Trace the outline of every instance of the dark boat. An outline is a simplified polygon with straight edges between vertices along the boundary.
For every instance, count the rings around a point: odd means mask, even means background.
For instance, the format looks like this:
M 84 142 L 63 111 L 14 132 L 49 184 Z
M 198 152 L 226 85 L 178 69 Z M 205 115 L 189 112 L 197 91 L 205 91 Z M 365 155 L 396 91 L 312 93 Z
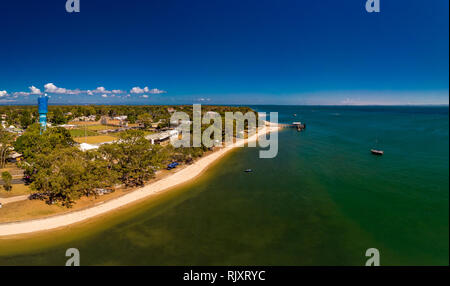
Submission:
M 249 173 L 253 171 L 252 169 L 247 169 L 243 172 Z
M 371 153 L 374 155 L 380 155 L 380 156 L 384 154 L 384 151 L 379 150 L 371 149 Z
M 306 129 L 306 124 L 303 123 L 303 124 L 300 122 L 294 122 L 293 121 L 292 126 L 298 129 L 296 130 L 299 131 L 299 132 L 305 129 Z

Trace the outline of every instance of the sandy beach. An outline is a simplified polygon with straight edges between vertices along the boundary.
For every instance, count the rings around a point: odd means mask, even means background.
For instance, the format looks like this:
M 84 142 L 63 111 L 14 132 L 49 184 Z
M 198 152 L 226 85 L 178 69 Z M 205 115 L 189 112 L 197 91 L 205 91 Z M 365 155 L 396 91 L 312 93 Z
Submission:
M 0 224 L 0 236 L 6 236 L 31 233 L 55 229 L 67 226 L 84 221 L 117 209 L 164 191 L 193 179 L 198 176 L 210 165 L 232 149 L 243 146 L 248 142 L 256 141 L 258 137 L 266 134 L 270 132 L 278 132 L 278 126 L 271 126 L 260 129 L 257 134 L 253 135 L 245 140 L 240 140 L 229 146 L 221 149 L 207 156 L 200 159 L 191 165 L 165 178 L 145 186 L 120 197 L 86 209 L 69 213 L 46 218 L 19 222 Z

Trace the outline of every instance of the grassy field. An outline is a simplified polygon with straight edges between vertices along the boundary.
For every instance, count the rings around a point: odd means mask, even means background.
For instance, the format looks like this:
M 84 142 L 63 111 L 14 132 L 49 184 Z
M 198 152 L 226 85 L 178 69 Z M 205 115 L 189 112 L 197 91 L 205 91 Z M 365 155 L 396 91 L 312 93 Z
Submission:
M 67 208 L 57 205 L 49 205 L 40 200 L 25 200 L 4 205 L 0 210 L 0 223 L 31 219 L 41 218 L 46 216 L 66 213 L 86 208 L 105 201 L 119 197 L 133 190 L 132 188 L 119 188 L 115 192 L 101 196 L 84 197 L 78 200 L 72 208 Z
M 90 126 L 93 125 L 100 125 L 100 121 L 88 121 L 90 122 L 79 121 L 75 122 L 71 121 L 72 122 L 68 122 L 68 124 L 73 125 L 83 126 L 86 125 Z
M 119 190 L 113 193 L 99 197 L 84 197 L 77 201 L 73 208 L 67 208 L 57 205 L 49 205 L 40 200 L 25 200 L 8 204 L 0 208 L 0 223 L 31 219 L 46 217 L 46 216 L 60 214 L 82 209 L 93 205 L 97 203 L 121 196 L 129 191 L 124 189 L 125 190 Z
M 110 133 L 109 135 L 114 137 L 119 138 L 121 134 L 125 133 L 125 131 L 121 131 L 123 132 Z M 152 131 L 143 130 L 142 132 L 144 133 L 144 136 L 157 133 L 158 132 Z
M 106 142 L 110 142 L 118 139 L 116 137 L 105 135 L 98 135 L 96 136 L 80 137 L 74 138 L 75 141 L 79 143 L 97 144 Z
M 97 133 L 88 129 L 73 129 L 69 131 L 72 137 L 77 138 L 77 137 L 94 136 L 98 135 Z
M 108 130 L 112 130 L 120 128 L 118 127 L 103 125 L 88 125 L 90 126 L 86 126 L 87 131 L 88 130 L 95 131 Z
M 17 167 L 18 166 L 14 163 L 7 163 L 5 167 L 6 168 L 0 169 L 0 174 L 5 171 L 9 172 L 13 177 L 14 179 L 17 176 L 22 176 L 23 174 L 23 170 Z
M 3 186 L 0 187 L 0 198 L 6 198 L 23 195 L 30 194 L 30 190 L 29 186 L 25 186 L 24 184 L 13 184 L 12 186 L 12 190 L 8 192 L 6 192 L 3 188 Z
M 0 208 L 0 223 L 16 221 L 20 220 L 31 219 L 37 217 L 41 217 L 56 214 L 59 209 L 60 213 L 63 209 L 62 207 L 52 206 L 47 205 L 41 201 L 35 201 L 25 200 L 23 201 L 17 202 L 5 205 L 3 208 Z

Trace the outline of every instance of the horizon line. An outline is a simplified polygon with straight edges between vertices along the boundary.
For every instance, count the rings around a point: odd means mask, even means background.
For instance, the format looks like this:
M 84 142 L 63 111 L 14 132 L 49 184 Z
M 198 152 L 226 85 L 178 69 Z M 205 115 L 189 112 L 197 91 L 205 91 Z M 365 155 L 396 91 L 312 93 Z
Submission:
M 131 106 L 135 105 L 162 106 L 175 106 L 190 105 L 199 104 L 207 106 L 248 106 L 246 105 L 255 106 L 319 106 L 360 107 L 367 107 L 371 106 L 388 107 L 390 106 L 395 107 L 404 107 L 409 106 L 414 107 L 438 106 L 442 107 L 445 106 L 449 106 L 449 103 L 411 104 L 242 104 L 234 103 L 226 104 L 222 103 L 218 104 L 210 103 L 212 104 L 194 103 L 162 104 L 164 103 L 158 104 L 130 103 L 126 104 L 114 103 L 109 104 L 101 103 L 82 103 L 78 104 L 68 103 L 57 103 L 53 104 L 49 103 L 48 106 L 87 106 L 91 105 L 100 106 Z M 9 107 L 18 106 L 37 106 L 37 102 L 36 104 L 26 103 L 28 104 L 8 104 L 0 103 L 0 107 L 3 106 L 11 106 Z

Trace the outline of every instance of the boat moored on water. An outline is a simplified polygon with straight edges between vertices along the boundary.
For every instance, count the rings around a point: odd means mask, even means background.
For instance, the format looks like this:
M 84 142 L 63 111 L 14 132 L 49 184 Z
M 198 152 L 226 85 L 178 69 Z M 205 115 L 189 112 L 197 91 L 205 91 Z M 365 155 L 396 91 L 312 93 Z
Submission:
M 374 155 L 383 155 L 384 153 L 385 152 L 381 150 L 371 149 L 371 153 Z
M 301 131 L 305 129 L 306 129 L 306 124 L 299 122 L 293 122 L 292 125 L 293 127 L 297 128 L 297 131 Z

